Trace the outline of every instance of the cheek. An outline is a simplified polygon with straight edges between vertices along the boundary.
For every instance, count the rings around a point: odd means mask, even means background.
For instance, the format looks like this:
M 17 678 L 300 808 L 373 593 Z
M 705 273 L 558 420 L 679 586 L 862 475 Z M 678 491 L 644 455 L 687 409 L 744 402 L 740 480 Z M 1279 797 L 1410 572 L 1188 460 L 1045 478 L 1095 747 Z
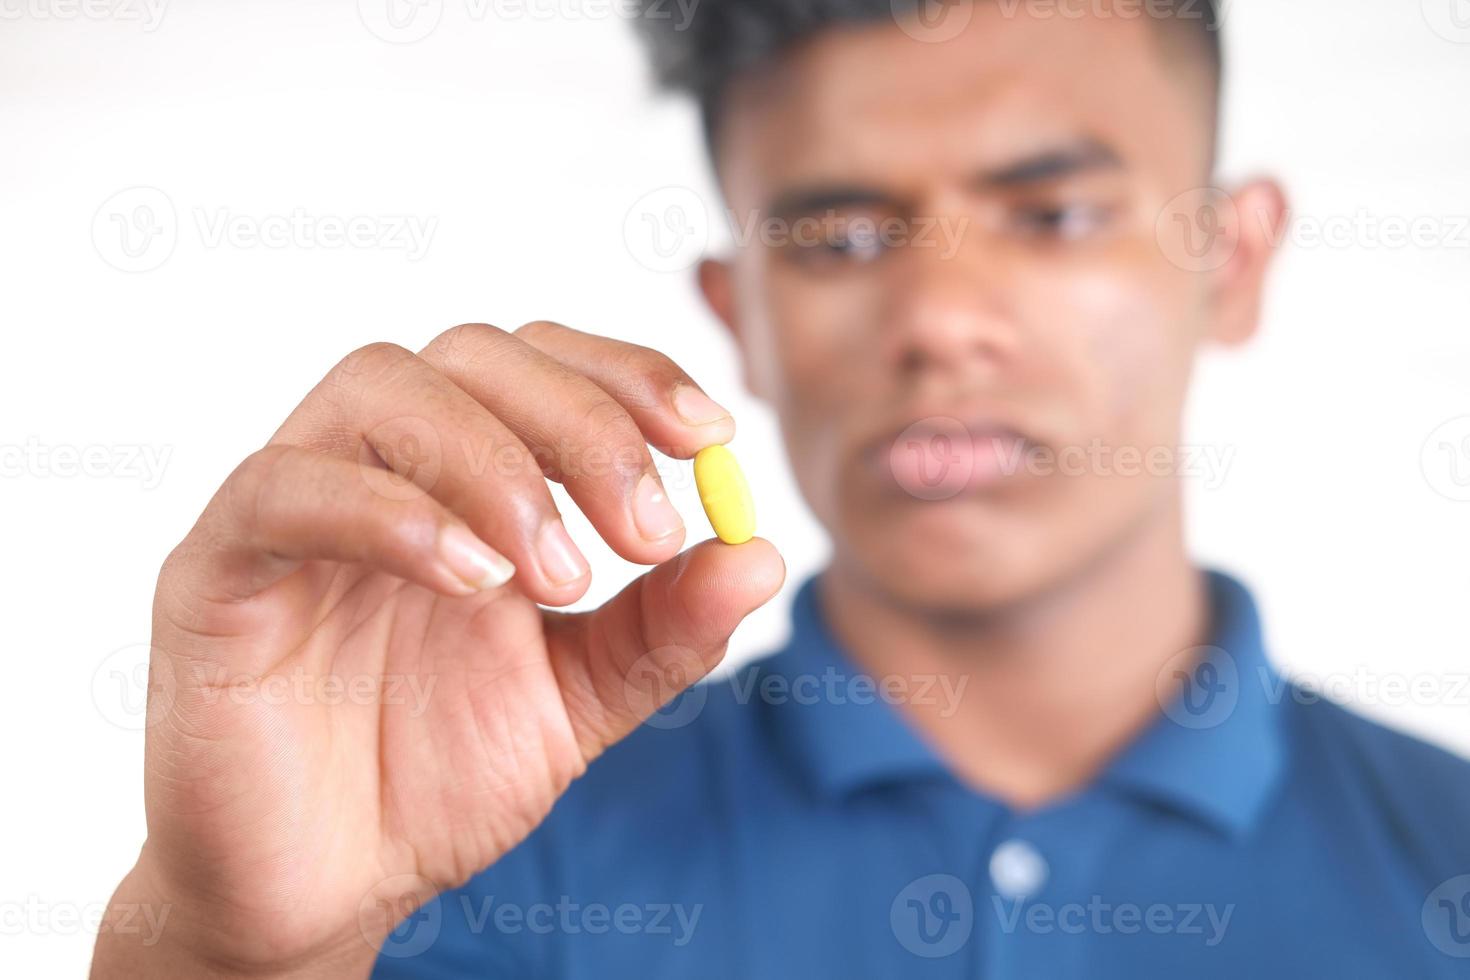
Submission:
M 1067 372 L 1085 425 L 1097 435 L 1125 440 L 1131 435 L 1166 435 L 1176 423 L 1193 356 L 1193 347 L 1184 318 L 1168 291 L 1146 273 L 1125 271 L 1114 267 L 1051 279 L 1045 298 L 1045 320 L 1052 335 L 1047 346 L 1058 353 L 1059 368 Z
M 879 305 L 866 284 L 845 279 L 824 281 L 776 265 L 769 267 L 766 316 L 773 363 L 779 375 L 777 401 L 798 414 L 829 413 L 848 404 L 863 392 L 869 393 L 881 369 L 877 359 L 875 311 Z
M 761 291 L 748 293 L 764 297 L 759 316 L 760 356 L 769 381 L 765 394 L 778 415 L 791 468 L 808 502 L 829 527 L 839 522 L 841 482 L 850 427 L 863 418 L 862 406 L 880 401 L 884 383 L 875 336 L 874 311 L 878 306 L 865 285 L 849 281 L 824 282 L 778 267 L 770 267 Z

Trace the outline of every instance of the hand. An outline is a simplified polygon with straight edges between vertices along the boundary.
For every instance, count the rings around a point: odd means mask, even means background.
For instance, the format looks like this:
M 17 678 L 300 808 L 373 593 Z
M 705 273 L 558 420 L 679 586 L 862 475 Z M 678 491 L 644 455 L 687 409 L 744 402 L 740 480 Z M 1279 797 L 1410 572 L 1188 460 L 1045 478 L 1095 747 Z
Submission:
M 525 839 L 586 765 L 677 692 L 661 679 L 693 682 L 716 664 L 738 622 L 779 590 L 785 569 L 774 547 L 759 538 L 735 547 L 709 541 L 680 555 L 684 527 L 664 496 L 647 445 L 681 458 L 733 436 L 734 424 L 671 360 L 654 351 L 542 322 L 509 333 L 483 324 L 450 329 L 418 354 L 384 343 L 349 354 L 304 400 L 267 445 L 239 465 L 162 568 L 155 596 L 145 783 L 149 838 L 113 904 L 161 903 L 170 909 L 160 943 L 148 950 L 103 927 L 94 976 L 345 975 L 369 971 L 378 941 L 433 892 L 459 885 Z M 558 517 L 545 479 L 558 480 L 613 550 L 630 561 L 657 566 L 595 612 L 568 614 L 542 608 L 575 602 L 589 586 L 589 569 Z

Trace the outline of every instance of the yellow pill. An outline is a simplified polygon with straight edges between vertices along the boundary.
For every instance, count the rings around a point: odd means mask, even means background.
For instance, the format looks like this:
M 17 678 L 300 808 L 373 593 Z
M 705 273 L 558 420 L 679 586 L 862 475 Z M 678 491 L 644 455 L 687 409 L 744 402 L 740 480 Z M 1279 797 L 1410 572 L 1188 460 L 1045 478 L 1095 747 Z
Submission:
M 708 518 L 717 536 L 727 544 L 739 544 L 751 540 L 755 531 L 755 518 L 753 502 L 748 484 L 733 453 L 723 445 L 713 445 L 699 451 L 694 458 L 694 474 L 701 501 Z

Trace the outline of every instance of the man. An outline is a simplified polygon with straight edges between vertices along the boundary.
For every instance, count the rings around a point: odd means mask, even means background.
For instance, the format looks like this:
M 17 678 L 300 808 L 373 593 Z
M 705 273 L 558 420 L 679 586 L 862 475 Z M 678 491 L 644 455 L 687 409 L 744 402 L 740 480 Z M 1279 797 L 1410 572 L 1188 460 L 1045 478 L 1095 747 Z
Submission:
M 739 340 L 748 388 L 776 408 L 800 487 L 834 544 L 830 566 L 798 592 L 789 648 L 649 714 L 716 663 L 737 623 L 782 586 L 782 560 L 765 540 L 688 549 L 646 446 L 683 458 L 733 436 L 733 420 L 659 353 L 552 324 L 456 327 L 418 353 L 376 344 L 348 356 L 225 484 L 158 581 L 147 768 L 148 842 L 114 898 L 108 926 L 144 905 L 170 909 L 162 941 L 146 948 L 121 927 L 101 931 L 96 976 L 366 976 L 402 977 L 1167 976 L 1465 977 L 1470 933 L 1470 767 L 1449 755 L 1303 697 L 1270 672 L 1250 594 L 1226 574 L 1195 569 L 1185 552 L 1175 452 L 1193 358 L 1208 343 L 1240 344 L 1253 333 L 1284 197 L 1269 180 L 1236 186 L 1203 248 L 1167 233 L 1210 200 L 1219 69 L 1217 32 L 1200 5 L 961 3 L 915 18 L 884 1 L 706 0 L 689 28 L 656 38 L 662 68 L 698 96 L 729 209 L 761 230 L 732 256 L 698 271 L 709 305 Z M 546 610 L 584 594 L 589 567 L 559 521 L 542 474 L 559 480 L 618 554 L 656 567 L 600 610 L 575 616 Z M 287 674 L 375 683 L 369 699 L 252 699 L 252 685 Z M 433 692 L 420 705 L 389 695 L 406 678 Z

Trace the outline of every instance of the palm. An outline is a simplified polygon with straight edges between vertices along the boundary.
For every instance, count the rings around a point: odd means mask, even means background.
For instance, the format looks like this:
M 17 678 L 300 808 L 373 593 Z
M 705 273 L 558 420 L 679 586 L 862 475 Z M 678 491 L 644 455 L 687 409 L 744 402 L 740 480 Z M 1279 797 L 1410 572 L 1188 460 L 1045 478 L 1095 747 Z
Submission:
M 257 920 L 239 933 L 279 954 L 288 943 L 311 948 L 358 928 L 343 912 L 372 904 L 375 887 L 388 877 L 418 875 L 441 887 L 461 882 L 524 838 L 585 764 L 547 648 L 542 610 L 514 589 L 453 600 L 385 575 L 329 563 L 309 564 L 244 605 L 222 609 L 186 632 L 160 622 L 159 648 L 189 651 L 189 667 L 175 657 L 173 711 L 156 726 L 162 745 L 151 754 L 149 773 L 154 819 L 187 821 L 194 846 L 190 870 L 231 882 L 232 898 Z

